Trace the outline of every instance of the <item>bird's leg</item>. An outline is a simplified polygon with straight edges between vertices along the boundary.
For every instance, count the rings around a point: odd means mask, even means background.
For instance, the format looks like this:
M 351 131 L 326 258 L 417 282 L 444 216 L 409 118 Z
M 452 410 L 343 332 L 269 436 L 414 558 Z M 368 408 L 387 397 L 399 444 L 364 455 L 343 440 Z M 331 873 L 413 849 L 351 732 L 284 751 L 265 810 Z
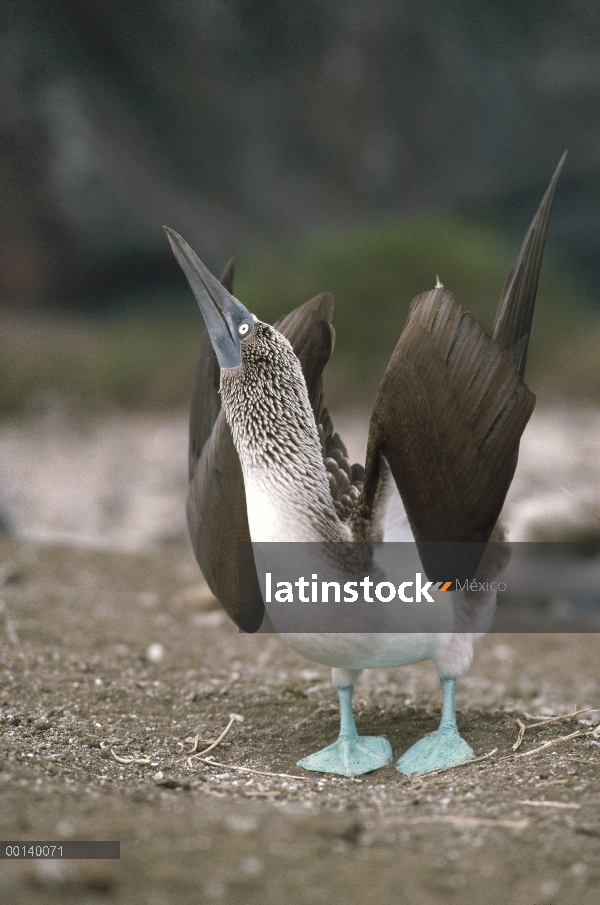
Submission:
M 298 765 L 308 770 L 350 776 L 354 776 L 373 771 L 391 762 L 392 750 L 388 741 L 383 737 L 368 736 L 362 737 L 358 735 L 352 710 L 352 697 L 354 685 L 361 672 L 339 669 L 332 669 L 333 682 L 337 690 L 340 706 L 340 730 L 338 740 L 331 745 L 299 761 Z
M 406 775 L 427 773 L 471 760 L 474 756 L 472 749 L 461 737 L 457 729 L 454 700 L 456 679 L 452 678 L 441 679 L 443 695 L 442 713 L 439 728 L 435 731 L 426 735 L 411 747 L 398 761 L 396 766 L 399 771 Z

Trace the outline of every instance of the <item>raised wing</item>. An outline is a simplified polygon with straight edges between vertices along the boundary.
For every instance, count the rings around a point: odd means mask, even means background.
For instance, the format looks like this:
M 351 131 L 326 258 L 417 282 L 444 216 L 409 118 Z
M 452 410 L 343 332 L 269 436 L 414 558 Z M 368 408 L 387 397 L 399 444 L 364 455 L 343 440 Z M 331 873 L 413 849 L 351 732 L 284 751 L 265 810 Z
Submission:
M 243 477 L 238 455 L 218 397 L 219 370 L 216 358 L 211 362 L 209 353 L 210 343 L 205 336 L 197 369 L 190 427 L 190 455 L 191 473 L 187 507 L 188 526 L 196 558 L 211 590 L 231 618 L 246 631 L 256 631 L 260 626 L 265 611 L 251 557 L 244 565 L 244 607 L 240 615 L 239 560 L 239 543 L 250 542 Z M 331 323 L 333 300 L 330 294 L 323 294 L 300 306 L 275 325 L 288 338 L 301 362 L 312 406 L 318 420 L 327 415 L 322 403 L 322 372 L 333 348 L 335 334 Z
M 491 339 L 472 315 L 464 311 L 453 295 L 441 286 L 414 299 L 406 325 L 384 375 L 373 412 L 369 436 L 364 492 L 364 505 L 371 511 L 377 495 L 383 458 L 387 460 L 401 496 L 416 542 L 488 541 L 499 515 L 516 467 L 520 437 L 534 408 L 535 398 L 522 380 L 546 231 L 555 188 L 564 160 L 563 156 L 530 227 L 503 290 Z
M 520 376 L 524 378 L 529 338 L 538 282 L 546 236 L 552 204 L 557 183 L 567 155 L 566 150 L 556 169 L 538 210 L 528 230 L 513 266 L 506 280 L 501 295 L 493 329 L 492 338 L 503 349 L 509 349 L 513 356 Z

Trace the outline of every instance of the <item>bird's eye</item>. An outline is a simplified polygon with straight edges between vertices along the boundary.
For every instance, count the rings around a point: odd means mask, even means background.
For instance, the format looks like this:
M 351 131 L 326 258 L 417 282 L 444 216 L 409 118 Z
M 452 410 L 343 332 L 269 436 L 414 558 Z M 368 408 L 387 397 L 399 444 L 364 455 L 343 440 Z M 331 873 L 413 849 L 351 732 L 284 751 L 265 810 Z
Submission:
M 250 329 L 248 324 L 246 323 L 242 323 L 238 328 L 238 333 L 243 336 L 247 334 L 249 330 Z

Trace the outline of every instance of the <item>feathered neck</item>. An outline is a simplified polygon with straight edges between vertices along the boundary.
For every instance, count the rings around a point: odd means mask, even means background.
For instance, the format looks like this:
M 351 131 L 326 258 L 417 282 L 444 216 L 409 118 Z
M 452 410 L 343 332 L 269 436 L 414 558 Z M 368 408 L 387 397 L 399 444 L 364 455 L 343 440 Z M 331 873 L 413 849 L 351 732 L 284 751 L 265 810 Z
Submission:
M 286 540 L 338 541 L 351 539 L 349 529 L 339 520 L 333 505 L 316 425 L 300 363 L 287 339 L 269 325 L 256 321 L 252 333 L 241 345 L 242 364 L 236 368 L 221 370 L 221 393 L 223 409 L 232 432 L 244 476 L 252 540 L 272 533 L 264 523 L 269 518 Z

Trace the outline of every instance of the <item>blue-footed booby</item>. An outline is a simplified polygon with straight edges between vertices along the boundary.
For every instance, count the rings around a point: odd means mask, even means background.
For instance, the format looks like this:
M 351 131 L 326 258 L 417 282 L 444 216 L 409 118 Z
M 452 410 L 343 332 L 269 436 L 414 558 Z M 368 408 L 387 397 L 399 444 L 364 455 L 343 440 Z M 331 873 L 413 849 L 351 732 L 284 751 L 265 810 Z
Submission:
M 230 617 L 239 625 L 239 543 L 351 541 L 486 542 L 491 538 L 516 468 L 520 438 L 534 408 L 535 398 L 523 381 L 538 279 L 554 192 L 564 160 L 563 156 L 537 211 L 502 290 L 491 337 L 442 285 L 415 298 L 378 392 L 370 424 L 365 468 L 351 464 L 323 403 L 322 372 L 334 346 L 333 298 L 327 293 L 310 300 L 272 326 L 261 321 L 233 296 L 231 266 L 218 282 L 179 234 L 165 227 L 172 249 L 194 292 L 207 327 L 197 366 L 190 422 L 188 523 L 195 554 L 208 584 Z M 470 667 L 476 633 L 455 631 L 422 633 L 310 633 L 283 635 L 285 641 L 309 659 L 330 666 L 340 702 L 340 731 L 338 741 L 298 762 L 305 769 L 351 776 L 371 771 L 392 761 L 392 748 L 384 737 L 359 737 L 350 705 L 355 682 L 363 668 L 392 667 L 432 658 L 442 679 L 443 703 L 440 727 L 413 745 L 396 764 L 404 774 L 424 773 L 470 760 L 475 755 L 457 731 L 454 704 L 455 682 Z M 244 629 L 257 630 L 264 612 L 259 598 L 255 624 Z M 474 595 L 470 603 L 488 605 L 490 597 Z

